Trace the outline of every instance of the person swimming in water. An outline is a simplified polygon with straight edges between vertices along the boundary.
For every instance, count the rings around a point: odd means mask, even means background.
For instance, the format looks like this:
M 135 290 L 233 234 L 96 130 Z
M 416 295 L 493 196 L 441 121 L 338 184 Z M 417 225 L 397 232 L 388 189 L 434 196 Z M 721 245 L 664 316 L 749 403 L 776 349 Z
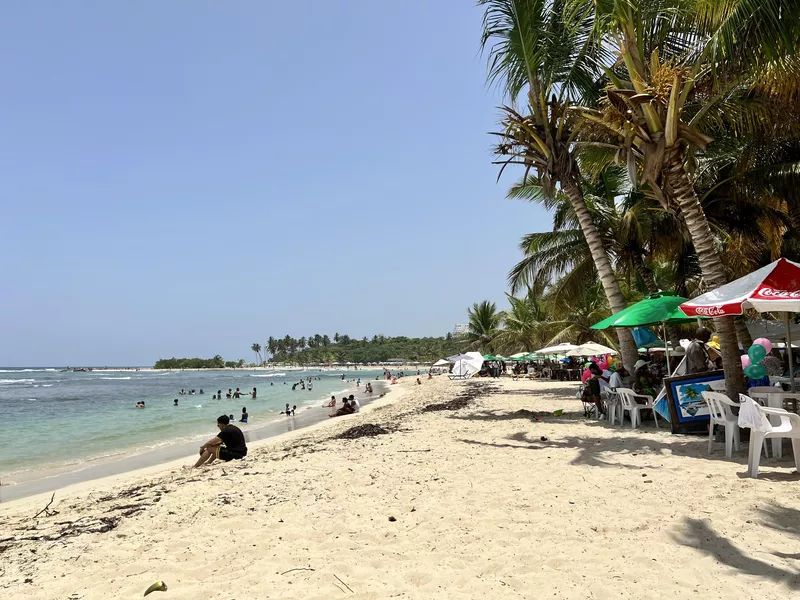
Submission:
M 232 391 L 229 387 L 229 389 L 226 394 L 226 399 L 231 399 L 232 395 Z
M 256 387 L 254 387 L 252 393 L 251 392 L 251 397 L 254 399 L 256 399 L 257 395 L 257 391 Z
M 248 415 L 246 407 L 242 407 L 242 415 L 240 421 L 240 422 L 245 423 L 249 422 L 248 421 Z
M 176 406 L 176 408 L 179 404 L 179 400 L 177 398 L 175 399 L 174 400 L 174 406 Z

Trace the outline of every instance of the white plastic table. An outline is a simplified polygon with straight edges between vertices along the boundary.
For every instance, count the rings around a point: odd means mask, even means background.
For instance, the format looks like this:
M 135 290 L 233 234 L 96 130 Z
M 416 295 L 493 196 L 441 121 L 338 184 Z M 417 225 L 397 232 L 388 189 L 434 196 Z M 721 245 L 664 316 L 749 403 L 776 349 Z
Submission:
M 800 400 L 800 393 L 783 392 L 776 387 L 774 392 L 754 391 L 748 395 L 754 399 L 763 399 L 769 407 L 776 408 L 784 408 L 784 399 L 793 399 Z M 774 458 L 782 458 L 782 438 L 772 438 L 772 449 Z M 780 425 L 780 417 L 772 414 L 769 418 L 773 425 Z

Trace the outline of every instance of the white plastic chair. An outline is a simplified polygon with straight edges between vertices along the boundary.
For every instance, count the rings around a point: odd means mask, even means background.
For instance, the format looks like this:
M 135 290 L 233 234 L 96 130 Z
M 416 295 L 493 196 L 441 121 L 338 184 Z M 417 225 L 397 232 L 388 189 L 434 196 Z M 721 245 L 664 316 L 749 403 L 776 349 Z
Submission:
M 725 450 L 727 459 L 732 457 L 732 448 L 734 445 L 737 452 L 740 450 L 740 435 L 737 416 L 733 414 L 730 407 L 738 407 L 739 405 L 731 400 L 724 394 L 716 392 L 704 391 L 700 393 L 709 408 L 710 423 L 709 428 L 708 453 L 712 453 L 714 434 L 714 424 L 724 426 L 725 430 Z
M 618 412 L 621 407 L 619 396 L 615 391 L 605 386 L 601 391 L 601 397 L 606 406 L 606 411 L 609 424 L 613 426 L 617 418 L 622 426 L 623 419 L 621 412 L 618 416 Z
M 762 446 L 765 439 L 772 438 L 792 438 L 792 447 L 795 460 L 795 468 L 800 473 L 800 416 L 779 408 L 762 407 L 750 397 L 744 394 L 740 394 L 741 409 L 740 414 L 740 421 L 747 420 L 743 424 L 751 427 L 751 437 L 748 460 L 748 473 L 750 477 L 757 478 Z M 780 418 L 780 424 L 772 425 L 767 416 L 775 416 Z
M 629 388 L 617 388 L 616 391 L 621 403 L 622 415 L 624 419 L 624 412 L 628 411 L 630 415 L 632 426 L 635 429 L 641 422 L 641 418 L 640 414 L 641 410 L 651 410 L 653 415 L 656 426 L 658 428 L 657 416 L 654 407 L 654 401 L 652 397 L 653 396 L 638 394 L 633 390 Z M 643 404 L 636 403 L 636 398 L 646 399 L 647 403 Z

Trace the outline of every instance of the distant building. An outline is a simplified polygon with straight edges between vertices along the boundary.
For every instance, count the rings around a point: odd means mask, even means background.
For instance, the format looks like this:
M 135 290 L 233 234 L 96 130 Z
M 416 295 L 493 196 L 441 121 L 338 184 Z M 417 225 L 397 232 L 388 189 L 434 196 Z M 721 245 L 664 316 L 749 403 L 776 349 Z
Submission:
M 456 324 L 452 331 L 452 337 L 458 337 L 466 335 L 469 331 L 469 324 Z

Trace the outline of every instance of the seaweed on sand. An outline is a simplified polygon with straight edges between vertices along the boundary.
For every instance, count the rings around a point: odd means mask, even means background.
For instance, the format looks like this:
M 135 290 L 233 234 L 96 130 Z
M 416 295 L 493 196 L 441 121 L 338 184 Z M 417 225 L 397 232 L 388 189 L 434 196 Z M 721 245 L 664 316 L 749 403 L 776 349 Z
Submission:
M 336 436 L 337 439 L 355 439 L 365 437 L 373 437 L 378 435 L 382 435 L 390 433 L 389 431 L 379 425 L 373 424 L 364 424 L 349 429 Z

